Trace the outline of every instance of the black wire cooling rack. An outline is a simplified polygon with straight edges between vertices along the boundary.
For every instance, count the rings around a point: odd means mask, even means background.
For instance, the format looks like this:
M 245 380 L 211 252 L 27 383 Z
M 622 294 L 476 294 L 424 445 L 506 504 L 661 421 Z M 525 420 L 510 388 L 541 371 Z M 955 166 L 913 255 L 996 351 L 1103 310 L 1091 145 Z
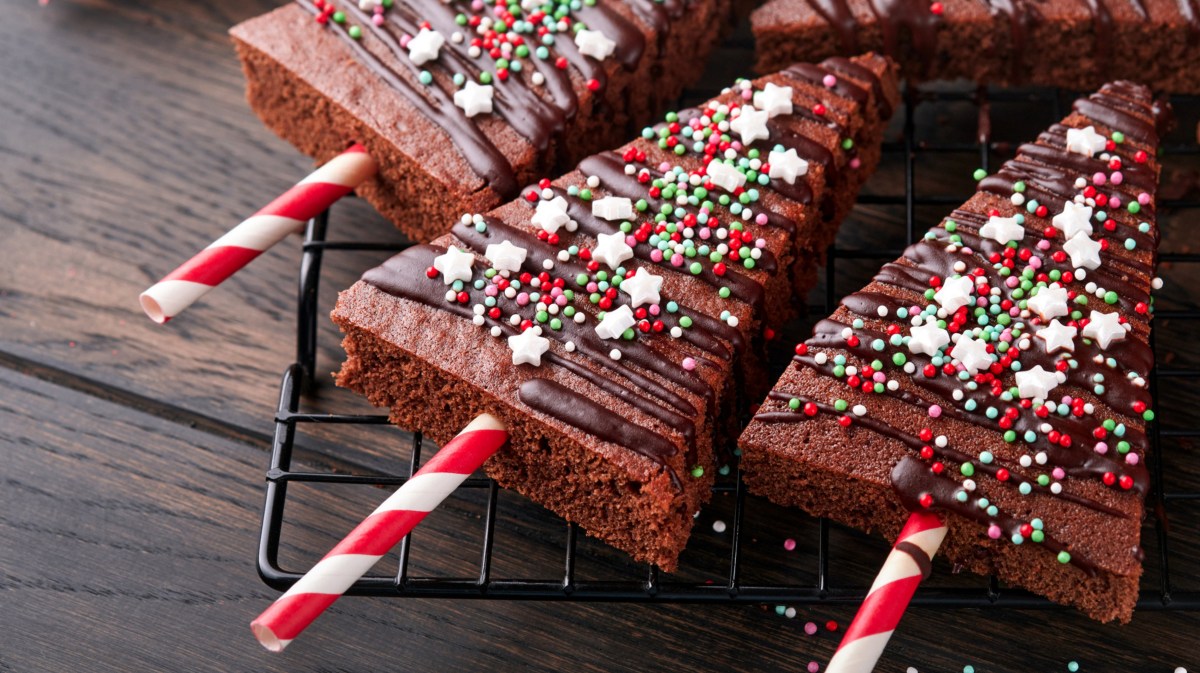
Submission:
M 736 469 L 715 484 L 714 493 L 734 498 L 728 550 L 717 572 L 722 581 L 684 582 L 648 566 L 631 572 L 627 579 L 592 581 L 577 576 L 579 528 L 559 521 L 564 531 L 560 571 L 542 576 L 504 577 L 493 571 L 499 489 L 489 478 L 469 478 L 462 487 L 487 493 L 478 545 L 478 572 L 469 576 L 418 575 L 410 572 L 411 538 L 405 538 L 398 550 L 398 572 L 387 575 L 369 575 L 356 582 L 348 593 L 360 595 L 456 598 L 642 602 L 649 603 L 851 603 L 861 600 L 869 586 L 835 583 L 829 564 L 836 551 L 830 535 L 836 525 L 823 520 L 812 527 L 815 539 L 798 542 L 816 550 L 815 580 L 792 583 L 746 582 L 747 568 L 744 560 L 746 493 Z M 896 248 L 837 245 L 828 252 L 823 303 L 810 303 L 810 314 L 819 319 L 847 291 L 857 289 L 863 279 L 846 288 L 838 273 L 845 265 L 859 262 L 872 268 L 901 254 L 900 239 L 911 242 L 932 223 L 917 216 L 920 208 L 933 205 L 945 210 L 963 202 L 970 193 L 928 194 L 918 184 L 918 170 L 936 155 L 976 153 L 980 167 L 995 168 L 993 154 L 1010 153 L 1015 144 L 989 138 L 991 127 L 1005 121 L 993 113 L 994 106 L 1015 103 L 1034 105 L 1057 120 L 1074 96 L 1060 91 L 978 90 L 910 87 L 884 150 L 884 160 L 902 164 L 903 191 L 863 194 L 857 202 L 865 209 L 889 208 L 904 213 L 895 226 Z M 395 489 L 414 473 L 428 453 L 419 432 L 413 435 L 410 462 L 403 474 L 384 475 L 292 470 L 292 457 L 298 434 L 316 424 L 387 424 L 387 415 L 310 413 L 302 410 L 303 391 L 313 383 L 318 342 L 318 289 L 326 252 L 400 250 L 403 244 L 328 241 L 329 213 L 308 222 L 300 267 L 296 361 L 284 371 L 277 413 L 257 560 L 260 575 L 272 588 L 285 589 L 301 577 L 304 569 L 282 569 L 279 556 L 289 485 L 321 483 L 335 488 L 366 484 Z M 1175 587 L 1169 565 L 1181 540 L 1195 546 L 1197 531 L 1168 525 L 1171 515 L 1181 508 L 1200 506 L 1200 490 L 1195 486 L 1171 491 L 1162 487 L 1165 456 L 1183 453 L 1200 433 L 1186 418 L 1183 427 L 1162 429 L 1168 413 L 1157 403 L 1158 421 L 1151 424 L 1149 460 L 1155 485 L 1148 504 L 1154 531 L 1145 562 L 1147 570 L 1138 605 L 1138 610 L 1200 610 L 1200 586 Z M 943 587 L 935 576 L 917 591 L 914 606 L 1043 608 L 1056 606 L 1027 592 L 1002 587 L 995 577 Z M 947 104 L 974 111 L 978 138 L 961 142 L 924 141 L 917 136 L 917 124 L 926 106 Z M 1165 363 L 1175 360 L 1159 347 L 1150 383 L 1156 402 L 1200 383 L 1200 370 L 1193 361 L 1174 368 Z M 1164 330 L 1189 330 L 1200 320 L 1197 291 L 1192 289 L 1182 310 L 1157 310 L 1152 344 L 1166 343 Z M 1200 271 L 1200 254 L 1188 252 L 1162 252 L 1159 264 Z M 1200 208 L 1193 189 L 1190 199 L 1160 199 L 1159 214 Z M 1191 139 L 1164 147 L 1164 157 L 1200 156 L 1200 148 Z M 1200 97 L 1172 99 L 1177 110 L 1200 115 Z M 1189 341 L 1176 335 L 1168 342 L 1183 345 Z

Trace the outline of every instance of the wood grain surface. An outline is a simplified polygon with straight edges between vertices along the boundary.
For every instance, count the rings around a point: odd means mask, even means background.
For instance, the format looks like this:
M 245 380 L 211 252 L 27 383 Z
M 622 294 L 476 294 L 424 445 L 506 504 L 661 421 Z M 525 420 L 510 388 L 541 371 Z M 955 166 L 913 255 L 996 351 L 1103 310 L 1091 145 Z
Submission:
M 278 657 L 260 649 L 247 623 L 277 595 L 257 578 L 254 565 L 273 412 L 281 373 L 294 356 L 298 238 L 285 241 L 164 328 L 150 323 L 137 308 L 137 294 L 307 172 L 311 163 L 264 129 L 243 101 L 243 79 L 225 32 L 233 23 L 280 5 L 280 0 L 52 1 L 8 0 L 0 28 L 0 337 L 0 671 L 453 671 L 457 670 L 612 671 L 802 671 L 810 661 L 826 662 L 840 637 L 823 626 L 829 619 L 845 626 L 853 605 L 800 607 L 794 620 L 776 614 L 775 606 L 653 605 L 346 598 Z M 1084 672 L 1200 670 L 1198 613 L 1141 611 L 1130 626 L 1100 626 L 1070 611 L 916 609 L 907 616 L 878 670 L 891 671 L 1062 671 L 1076 659 Z M 305 569 L 386 495 L 376 488 L 303 487 L 290 494 L 279 559 L 286 568 Z M 817 522 L 751 498 L 746 513 L 746 582 L 813 581 Z M 493 573 L 505 577 L 559 573 L 565 524 L 513 493 L 500 500 Z M 403 471 L 408 436 L 396 429 L 319 426 L 303 433 L 296 452 L 300 467 L 390 473 Z M 459 492 L 415 534 L 411 572 L 445 576 L 477 572 L 482 493 Z M 712 528 L 732 515 L 731 497 L 719 497 L 700 517 L 679 579 L 719 582 L 730 537 Z M 1200 500 L 1172 503 L 1172 576 L 1177 588 L 1200 591 Z M 866 584 L 886 551 L 884 542 L 834 526 L 834 578 L 848 584 Z M 879 248 L 899 245 L 896 207 L 865 206 L 844 229 L 842 246 Z M 977 155 L 923 156 L 916 185 L 929 193 L 964 194 Z M 350 200 L 336 208 L 331 239 L 399 242 L 399 234 L 361 202 Z M 974 112 L 954 104 L 923 108 L 917 126 L 927 139 L 972 142 Z M 330 252 L 322 276 L 321 307 L 328 311 L 337 293 L 387 252 Z M 623 579 L 646 572 L 602 545 L 582 540 L 580 579 Z M 1191 324 L 1176 319 L 1159 325 L 1159 347 L 1174 368 L 1200 365 Z M 1193 445 L 1180 440 L 1167 457 L 1165 488 L 1173 492 L 1200 489 L 1200 463 Z M 1171 264 L 1160 310 L 1196 309 L 1200 302 L 1194 265 Z M 303 403 L 307 410 L 374 413 L 364 402 L 322 380 Z M 1195 387 L 1189 383 L 1164 400 L 1164 428 L 1199 426 Z M 1170 161 L 1166 184 L 1176 197 L 1197 198 L 1200 167 L 1193 156 Z M 735 36 L 709 73 L 710 88 L 748 70 L 743 36 Z M 1165 251 L 1192 252 L 1196 209 L 1165 219 Z M 994 103 L 996 137 L 1054 120 L 1050 109 L 1036 119 Z M 335 329 L 322 320 L 317 370 L 328 374 L 342 359 Z M 902 156 L 894 156 L 867 188 L 878 195 L 904 187 Z M 836 290 L 856 288 L 878 263 L 839 263 Z M 981 586 L 940 562 L 934 568 L 944 586 Z M 935 222 L 944 207 L 920 211 L 923 227 Z M 1190 138 L 1198 110 L 1191 110 L 1179 137 Z M 803 632 L 810 619 L 822 626 L 815 637 Z M 1148 553 L 1154 558 L 1153 526 L 1146 527 Z M 801 541 L 794 553 L 782 550 L 787 537 Z M 379 568 L 394 573 L 394 554 Z

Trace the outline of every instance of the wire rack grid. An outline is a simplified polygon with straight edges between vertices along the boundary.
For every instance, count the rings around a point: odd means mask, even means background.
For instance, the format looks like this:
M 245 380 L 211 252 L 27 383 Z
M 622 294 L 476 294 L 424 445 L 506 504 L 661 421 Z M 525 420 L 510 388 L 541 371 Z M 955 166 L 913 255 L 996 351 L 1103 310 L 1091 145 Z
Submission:
M 713 492 L 734 498 L 729 548 L 720 582 L 680 582 L 650 566 L 624 580 L 590 581 L 576 577 L 579 528 L 564 522 L 561 572 L 551 576 L 503 577 L 492 571 L 500 490 L 492 480 L 477 477 L 466 480 L 462 488 L 486 490 L 477 576 L 426 576 L 410 573 L 411 535 L 398 547 L 398 572 L 388 575 L 368 575 L 355 583 L 348 594 L 403 597 L 641 602 L 646 603 L 853 603 L 863 599 L 869 586 L 836 583 L 829 570 L 834 551 L 830 533 L 836 525 L 822 519 L 815 528 L 816 564 L 815 581 L 766 583 L 742 581 L 745 569 L 741 553 L 747 495 L 737 471 L 716 483 Z M 349 474 L 291 469 L 297 433 L 312 424 L 387 424 L 387 415 L 310 413 L 302 410 L 303 391 L 313 383 L 319 331 L 317 297 L 324 254 L 332 251 L 400 250 L 403 244 L 328 241 L 329 212 L 308 222 L 300 266 L 296 361 L 284 371 L 277 411 L 257 560 L 259 574 L 269 586 L 284 590 L 300 578 L 303 572 L 281 568 L 278 560 L 289 484 L 371 485 L 395 488 L 416 472 L 425 453 L 421 433 L 413 434 L 410 463 L 403 474 Z M 857 202 L 863 206 L 903 209 L 903 238 L 910 243 L 927 227 L 918 223 L 917 209 L 925 206 L 954 207 L 964 201 L 967 194 L 927 194 L 918 189 L 917 172 L 923 158 L 938 154 L 978 152 L 979 165 L 992 170 L 997 149 L 1011 146 L 987 139 L 992 105 L 1021 100 L 1050 107 L 1055 120 L 1073 96 L 1062 91 L 947 90 L 906 87 L 899 138 L 884 144 L 884 156 L 903 163 L 903 191 L 862 195 Z M 1149 459 L 1155 485 L 1148 508 L 1154 515 L 1155 550 L 1145 562 L 1158 568 L 1152 580 L 1143 582 L 1138 610 L 1200 610 L 1200 587 L 1174 587 L 1170 565 L 1172 547 L 1180 534 L 1167 524 L 1171 510 L 1200 502 L 1200 489 L 1163 489 L 1163 453 L 1182 451 L 1185 443 L 1200 437 L 1200 428 L 1161 429 L 1162 413 L 1151 426 Z M 973 586 L 938 586 L 937 580 L 923 584 L 912 605 L 945 608 L 1047 608 L 1059 606 L 1026 592 L 1001 586 L 995 577 L 982 578 Z M 916 123 L 921 106 L 946 102 L 972 105 L 977 108 L 980 142 L 928 142 L 917 140 Z M 835 246 L 828 251 L 823 306 L 812 302 L 808 312 L 819 319 L 851 287 L 839 288 L 838 269 L 850 261 L 871 264 L 896 258 L 902 250 Z M 1200 369 L 1158 365 L 1149 381 L 1156 401 L 1164 391 L 1200 383 Z M 1200 311 L 1186 309 L 1156 312 L 1155 324 L 1196 326 Z M 1161 253 L 1159 262 L 1200 268 L 1200 254 L 1187 252 Z M 1200 200 L 1166 199 L 1159 203 L 1159 213 L 1182 208 L 1200 208 Z M 1188 142 L 1163 148 L 1169 155 L 1200 155 L 1200 147 Z M 1182 98 L 1172 101 L 1179 109 L 1200 110 L 1200 98 Z

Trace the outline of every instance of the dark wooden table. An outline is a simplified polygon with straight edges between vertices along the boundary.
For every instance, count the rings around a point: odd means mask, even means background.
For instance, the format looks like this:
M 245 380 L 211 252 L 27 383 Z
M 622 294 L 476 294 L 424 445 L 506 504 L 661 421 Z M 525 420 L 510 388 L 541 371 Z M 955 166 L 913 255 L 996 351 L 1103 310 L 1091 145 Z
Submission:
M 853 605 L 800 606 L 795 620 L 777 615 L 774 606 L 650 605 L 355 598 L 343 599 L 282 655 L 269 655 L 252 639 L 247 623 L 277 595 L 256 576 L 254 560 L 279 374 L 293 358 L 298 240 L 286 241 L 165 328 L 151 324 L 138 310 L 137 293 L 308 171 L 311 163 L 262 128 L 242 99 L 242 77 L 225 33 L 232 24 L 278 5 L 278 0 L 146 0 L 125 2 L 8 0 L 0 19 L 0 422 L 0 671 L 295 670 L 803 670 L 811 660 L 826 661 L 838 640 L 823 624 L 851 618 Z M 879 670 L 1063 671 L 1076 659 L 1084 671 L 1171 671 L 1178 665 L 1200 670 L 1198 613 L 1144 611 L 1128 626 L 1098 625 L 1068 610 L 911 610 Z M 280 561 L 296 569 L 312 563 L 384 495 L 376 489 L 302 493 L 293 498 Z M 307 436 L 296 449 L 302 466 L 388 472 L 403 464 L 404 439 L 397 430 L 331 427 Z M 563 527 L 540 508 L 506 495 L 497 540 L 497 571 L 556 566 Z M 806 548 L 815 524 L 800 514 L 750 501 L 748 547 L 773 565 L 768 576 L 810 573 Z M 470 567 L 469 540 L 478 525 L 479 499 L 467 493 L 433 516 L 413 568 Z M 397 241 L 397 234 L 359 202 L 337 209 L 337 237 Z M 883 542 L 834 528 L 852 551 L 835 571 L 863 583 L 885 553 Z M 1171 520 L 1184 539 L 1172 561 L 1175 581 L 1198 588 L 1196 508 Z M 327 258 L 321 305 L 327 309 L 334 294 L 385 253 L 352 253 Z M 690 565 L 697 568 L 722 537 L 711 528 L 729 503 L 719 502 L 699 520 Z M 321 408 L 364 412 L 364 403 L 324 382 L 305 401 Z M 627 570 L 624 560 L 584 541 L 582 556 L 600 574 Z M 317 371 L 332 371 L 340 358 L 332 326 L 323 324 Z M 1200 473 L 1194 460 L 1169 472 L 1179 487 L 1195 489 Z M 1197 238 L 1182 227 L 1173 240 L 1180 251 Z M 782 539 L 801 539 L 801 550 L 785 553 Z M 867 227 L 879 214 L 867 208 L 856 219 Z M 727 73 L 749 68 L 737 59 L 723 63 Z M 823 625 L 816 636 L 804 635 L 808 620 Z M 969 187 L 960 173 L 952 187 Z M 1195 308 L 1194 293 L 1179 299 Z

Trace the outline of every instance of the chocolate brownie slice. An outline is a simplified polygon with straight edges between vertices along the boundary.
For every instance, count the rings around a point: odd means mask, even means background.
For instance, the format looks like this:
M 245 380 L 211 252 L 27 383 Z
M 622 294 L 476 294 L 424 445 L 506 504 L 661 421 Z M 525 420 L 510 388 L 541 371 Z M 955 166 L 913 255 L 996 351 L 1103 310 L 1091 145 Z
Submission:
M 798 67 L 754 82 L 742 81 L 703 107 L 677 114 L 618 150 L 591 156 L 558 181 L 543 180 L 516 200 L 486 214 L 464 216 L 449 234 L 395 256 L 342 294 L 332 316 L 345 333 L 346 360 L 337 381 L 390 408 L 393 421 L 445 442 L 475 415 L 487 409 L 509 425 L 512 449 L 488 461 L 489 474 L 636 558 L 672 571 L 687 540 L 694 514 L 709 496 L 716 463 L 713 444 L 734 426 L 737 397 L 745 387 L 763 388 L 761 348 L 772 311 L 785 313 L 797 236 L 828 240 L 834 217 L 868 168 L 859 156 L 876 157 L 886 110 L 896 99 L 893 66 L 883 57 L 868 56 L 837 65 L 849 75 L 821 66 Z
M 895 536 L 911 510 L 930 508 L 944 513 L 949 530 L 943 549 L 950 561 L 1077 607 L 1098 620 L 1130 619 L 1142 570 L 1139 535 L 1148 483 L 1146 423 L 1153 418 L 1147 380 L 1154 359 L 1148 343 L 1158 232 L 1155 226 L 1158 120 L 1148 88 L 1118 81 L 1077 102 L 1069 116 L 1017 150 L 1017 157 L 980 182 L 977 193 L 817 326 L 740 438 L 745 476 L 750 491 L 862 529 Z
M 871 49 L 896 57 L 906 78 L 913 80 L 964 78 L 990 84 L 1059 86 L 1074 90 L 1090 90 L 1109 80 L 1126 78 L 1148 84 L 1160 91 L 1200 94 L 1200 4 L 1195 0 L 1053 0 L 1049 2 L 1013 0 L 769 0 L 752 14 L 752 27 L 757 43 L 757 68 L 765 73 L 797 60 L 813 60 Z
M 516 196 L 520 187 L 552 171 L 563 170 L 589 154 L 621 143 L 694 80 L 701 69 L 681 66 L 708 55 L 728 11 L 728 0 L 623 0 L 513 3 L 428 0 L 374 0 L 365 4 L 349 0 L 301 0 L 233 27 L 231 32 L 247 78 L 249 103 L 268 127 L 306 153 L 323 162 L 358 140 L 380 164 L 380 173 L 357 191 L 415 240 L 429 241 L 465 209 L 480 213 Z

